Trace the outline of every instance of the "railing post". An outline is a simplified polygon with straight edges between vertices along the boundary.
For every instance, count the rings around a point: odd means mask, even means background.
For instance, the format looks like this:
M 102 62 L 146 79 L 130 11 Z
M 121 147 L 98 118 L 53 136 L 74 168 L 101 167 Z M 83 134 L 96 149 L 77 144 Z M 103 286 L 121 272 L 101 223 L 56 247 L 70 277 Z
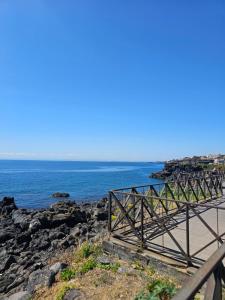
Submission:
M 109 192 L 109 196 L 108 211 L 108 229 L 109 233 L 111 233 L 112 225 L 112 192 Z
M 191 261 L 190 250 L 190 231 L 189 224 L 190 226 L 189 221 L 189 203 L 187 203 L 186 206 L 186 253 L 188 258 L 187 263 L 187 267 L 191 266 L 192 265 Z
M 136 199 L 135 195 L 137 191 L 136 192 L 135 188 L 132 188 L 131 190 L 131 194 L 132 192 L 133 194 L 131 197 L 131 202 L 132 208 L 131 215 L 134 226 L 135 226 L 136 221 L 135 218 L 136 211 L 135 204 Z
M 143 207 L 144 209 L 143 201 L 143 197 L 141 197 L 141 246 L 143 249 L 144 245 L 144 223 L 143 225 L 144 221 L 144 211 Z

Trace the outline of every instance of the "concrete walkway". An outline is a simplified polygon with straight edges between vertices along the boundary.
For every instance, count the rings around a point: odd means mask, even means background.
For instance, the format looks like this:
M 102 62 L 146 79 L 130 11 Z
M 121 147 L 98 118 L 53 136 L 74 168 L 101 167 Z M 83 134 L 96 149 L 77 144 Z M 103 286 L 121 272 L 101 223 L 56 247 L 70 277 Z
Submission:
M 215 237 L 210 231 L 202 222 L 197 216 L 195 216 L 189 220 L 190 227 L 190 254 L 192 255 L 206 245 L 211 241 L 215 239 Z M 218 209 L 214 208 L 208 210 L 200 214 L 201 218 L 213 229 L 215 233 L 220 234 L 225 233 L 225 210 L 220 209 L 221 207 L 225 208 L 225 203 L 221 203 L 223 204 L 218 205 Z M 184 250 L 186 252 L 187 245 L 186 244 L 186 221 L 184 221 L 175 228 L 169 231 L 175 238 Z M 174 242 L 171 238 L 167 232 L 161 236 L 154 239 L 152 242 L 157 244 L 180 252 L 180 251 Z M 220 244 L 216 241 L 198 254 L 196 256 L 201 259 L 206 260 L 217 250 Z M 225 239 L 225 236 L 221 239 Z M 160 252 L 163 254 L 163 251 Z M 225 200 L 224 198 L 221 199 Z

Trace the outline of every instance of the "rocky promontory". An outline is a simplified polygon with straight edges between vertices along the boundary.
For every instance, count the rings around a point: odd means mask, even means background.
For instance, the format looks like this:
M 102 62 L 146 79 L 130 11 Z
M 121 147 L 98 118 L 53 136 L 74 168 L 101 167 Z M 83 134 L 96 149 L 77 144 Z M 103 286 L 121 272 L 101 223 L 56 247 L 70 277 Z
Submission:
M 22 209 L 17 207 L 14 198 L 6 197 L 0 203 L 0 299 L 6 299 L 6 295 L 29 290 L 32 283 L 33 278 L 47 278 L 51 281 L 51 273 L 48 268 L 49 276 L 45 277 L 46 267 L 50 258 L 59 253 L 74 247 L 86 240 L 97 240 L 106 230 L 108 214 L 107 213 L 107 199 L 105 198 L 97 203 L 76 204 L 75 202 L 64 200 L 58 202 L 45 209 Z
M 177 161 L 176 161 L 172 161 L 174 162 L 169 162 L 165 163 L 165 165 L 162 171 L 156 172 L 150 175 L 151 178 L 162 179 L 164 180 L 167 179 L 175 173 L 181 172 L 185 172 L 189 173 L 203 171 L 204 169 L 204 167 L 200 165 L 195 165 L 191 163 L 182 164 L 184 163 Z
M 224 155 L 218 154 L 220 155 L 196 156 L 191 157 L 187 157 L 180 159 L 176 159 L 165 162 L 165 163 L 164 167 L 162 171 L 156 172 L 150 175 L 150 178 L 155 178 L 164 180 L 169 178 L 169 177 L 175 173 L 185 172 L 186 173 L 190 173 L 203 171 L 207 170 L 211 171 L 216 170 L 214 171 L 219 170 L 224 171 L 225 169 L 225 155 Z

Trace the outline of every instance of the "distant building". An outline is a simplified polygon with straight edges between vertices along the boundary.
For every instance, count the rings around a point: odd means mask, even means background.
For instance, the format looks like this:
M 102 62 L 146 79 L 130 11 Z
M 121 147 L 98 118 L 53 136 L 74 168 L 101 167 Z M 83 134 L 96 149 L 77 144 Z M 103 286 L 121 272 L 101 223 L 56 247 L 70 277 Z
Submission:
M 225 164 L 225 159 L 223 158 L 218 158 L 214 159 L 214 164 Z

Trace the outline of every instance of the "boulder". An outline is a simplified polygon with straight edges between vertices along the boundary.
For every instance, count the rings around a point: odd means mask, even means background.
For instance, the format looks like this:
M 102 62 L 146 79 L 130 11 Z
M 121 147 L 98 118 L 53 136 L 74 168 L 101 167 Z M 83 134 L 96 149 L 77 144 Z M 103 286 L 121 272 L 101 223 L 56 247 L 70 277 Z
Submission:
M 47 250 L 51 245 L 51 243 L 49 239 L 46 239 L 46 240 L 40 237 L 41 238 L 39 238 L 32 243 L 31 248 L 34 251 L 40 250 L 38 251 Z
M 13 283 L 14 279 L 14 278 L 8 275 L 7 275 L 3 277 L 1 275 L 0 278 L 0 293 L 4 293 L 9 285 Z
M 55 273 L 52 271 L 48 269 L 44 269 L 46 270 L 39 270 L 35 271 L 30 274 L 27 286 L 27 290 L 31 293 L 32 293 L 38 290 L 39 288 L 44 287 L 51 287 L 55 280 Z
M 7 286 L 6 291 L 7 292 L 17 287 L 22 284 L 25 280 L 25 277 L 23 276 L 19 276 L 15 278 L 13 282 L 9 285 Z
M 12 265 L 10 264 L 16 263 L 16 260 L 14 256 L 13 255 L 9 255 L 9 256 L 4 258 L 4 259 L 1 260 L 0 265 L 0 271 L 1 273 L 7 270 Z
M 94 216 L 97 220 L 98 221 L 104 221 L 108 220 L 108 211 L 104 209 L 100 208 L 99 208 L 94 212 Z
M 31 221 L 31 215 L 25 210 L 19 209 L 14 211 L 13 211 L 12 215 L 12 219 L 15 225 L 20 227 L 23 230 L 25 230 L 29 228 L 29 225 Z
M 12 211 L 17 209 L 16 204 L 15 206 L 14 198 L 12 197 L 4 197 L 2 201 L 0 201 L 0 215 L 7 216 L 10 214 L 11 214 Z
M 76 237 L 80 236 L 81 235 L 81 231 L 79 227 L 75 227 L 74 229 L 73 227 L 70 233 L 71 236 Z
M 5 230 L 0 230 L 0 244 L 5 242 L 9 240 L 10 239 L 12 239 L 15 235 L 15 233 L 9 229 Z
M 103 199 L 99 201 L 96 206 L 98 208 L 105 208 L 107 206 L 108 200 L 106 197 L 105 198 L 101 198 Z
M 109 256 L 104 255 L 102 256 L 97 257 L 96 262 L 97 260 L 97 263 L 105 265 L 109 265 L 114 262 L 108 257 Z
M 29 292 L 25 291 L 21 291 L 16 293 L 15 293 L 10 296 L 7 298 L 5 299 L 8 300 L 27 300 L 31 299 L 31 294 Z
M 70 194 L 69 193 L 61 192 L 57 192 L 51 195 L 53 196 L 51 197 L 56 198 L 66 198 L 70 197 Z
M 68 265 L 66 263 L 58 262 L 56 263 L 50 267 L 50 271 L 52 271 L 55 275 L 64 269 L 67 268 Z
M 86 217 L 86 213 L 78 209 L 74 209 L 73 211 L 65 213 L 61 213 L 55 214 L 50 215 L 48 220 L 50 225 L 50 227 L 57 227 L 61 225 L 61 224 L 65 224 L 71 227 L 79 223 L 82 223 L 87 221 Z
M 29 243 L 31 241 L 31 237 L 29 232 L 23 232 L 17 236 L 16 239 L 17 244 L 21 244 L 27 242 Z
M 52 231 L 54 232 L 50 232 L 49 237 L 49 238 L 51 241 L 55 240 L 59 240 L 64 238 L 65 237 L 65 233 L 64 233 L 60 231 Z
M 35 233 L 36 232 L 40 229 L 42 228 L 42 224 L 41 224 L 40 220 L 35 218 L 36 219 L 32 219 L 29 225 L 29 228 L 28 228 L 31 233 Z
M 7 250 L 4 246 L 4 249 L 3 246 L 0 250 L 0 260 L 2 260 L 7 254 Z
M 86 298 L 83 292 L 82 292 L 78 289 L 73 288 L 73 289 L 68 290 L 65 295 L 64 294 L 63 300 L 85 300 Z

